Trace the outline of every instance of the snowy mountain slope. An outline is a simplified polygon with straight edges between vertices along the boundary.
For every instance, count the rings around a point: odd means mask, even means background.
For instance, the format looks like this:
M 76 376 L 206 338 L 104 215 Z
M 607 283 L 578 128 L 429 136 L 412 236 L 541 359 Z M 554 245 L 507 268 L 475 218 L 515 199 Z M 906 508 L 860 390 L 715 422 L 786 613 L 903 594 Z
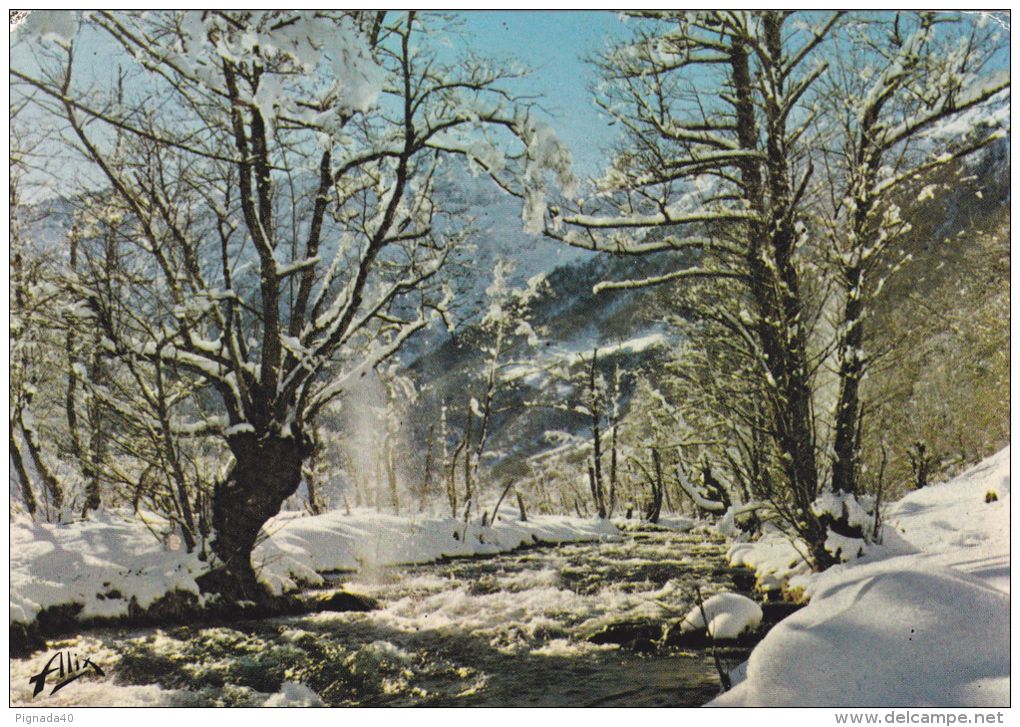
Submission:
M 548 274 L 546 291 L 538 299 L 531 325 L 540 334 L 537 349 L 520 344 L 506 352 L 505 360 L 514 364 L 508 370 L 517 380 L 503 391 L 492 426 L 491 449 L 510 455 L 528 457 L 551 447 L 542 434 L 551 430 L 585 434 L 589 423 L 580 413 L 548 406 L 528 407 L 527 402 L 566 405 L 574 388 L 547 372 L 589 360 L 594 347 L 599 349 L 599 370 L 609 379 L 616 367 L 627 373 L 621 382 L 622 403 L 625 407 L 638 373 L 654 376 L 656 370 L 673 355 L 681 334 L 664 323 L 664 313 L 657 301 L 664 292 L 662 288 L 592 292 L 599 281 L 653 276 L 684 263 L 680 256 L 668 253 L 637 257 L 600 256 L 560 267 Z M 449 408 L 450 424 L 454 431 L 465 426 L 467 399 L 481 397 L 484 332 L 470 325 L 456 332 L 454 336 L 418 357 L 407 369 L 424 395 L 418 413 L 419 441 L 435 419 L 442 400 Z
M 801 587 L 810 598 L 810 605 L 778 624 L 752 652 L 744 680 L 712 702 L 712 706 L 995 707 L 1009 705 L 1009 549 L 1010 451 L 1008 447 L 953 480 L 909 494 L 893 506 L 887 520 L 885 544 L 872 550 L 865 558 L 815 574 L 801 574 L 790 581 L 791 587 Z M 742 552 L 744 561 L 755 561 L 745 548 Z

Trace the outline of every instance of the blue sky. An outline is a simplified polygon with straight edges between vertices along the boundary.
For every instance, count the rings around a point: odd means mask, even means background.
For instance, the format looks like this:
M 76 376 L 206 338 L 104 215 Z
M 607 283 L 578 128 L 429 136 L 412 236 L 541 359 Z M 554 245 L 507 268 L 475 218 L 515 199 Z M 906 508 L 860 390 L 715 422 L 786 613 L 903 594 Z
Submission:
M 550 112 L 552 124 L 563 141 L 572 149 L 578 174 L 589 175 L 604 167 L 607 148 L 618 132 L 599 116 L 588 88 L 596 78 L 595 69 L 584 62 L 583 57 L 605 46 L 608 40 L 624 38 L 630 31 L 616 13 L 601 11 L 474 11 L 459 13 L 464 22 L 465 42 L 489 54 L 518 61 L 533 69 L 531 76 L 518 84 L 521 93 L 544 95 L 542 105 Z
M 541 103 L 551 116 L 548 120 L 573 153 L 576 170 L 581 177 L 597 174 L 605 167 L 608 148 L 618 133 L 619 127 L 610 127 L 594 106 L 589 88 L 597 79 L 595 69 L 584 61 L 584 57 L 614 41 L 630 36 L 630 27 L 616 13 L 607 11 L 522 11 L 464 11 L 452 14 L 462 22 L 459 38 L 453 45 L 469 46 L 480 54 L 521 64 L 534 70 L 528 78 L 515 82 L 513 89 L 521 94 L 543 96 Z M 102 57 L 107 50 L 96 45 L 94 35 L 82 34 L 79 52 L 79 73 L 114 76 L 115 63 L 88 63 L 87 56 Z M 31 68 L 27 45 L 14 42 L 11 51 L 12 65 Z M 1005 49 L 996 64 L 1004 66 L 1007 62 Z
M 578 176 L 597 174 L 605 165 L 607 149 L 618 132 L 601 117 L 593 103 L 589 88 L 596 79 L 595 70 L 582 59 L 612 40 L 622 38 L 629 32 L 625 23 L 616 13 L 605 11 L 463 11 L 452 14 L 462 23 L 460 40 L 454 40 L 454 46 L 470 47 L 481 55 L 522 65 L 533 70 L 528 77 L 512 84 L 514 91 L 527 96 L 542 96 L 541 105 L 549 114 L 549 122 L 572 151 Z M 115 63 L 89 62 L 109 54 L 109 48 L 101 46 L 98 34 L 84 32 L 79 35 L 77 74 L 111 84 L 115 76 Z M 34 71 L 30 44 L 17 42 L 12 38 L 11 59 L 12 65 Z

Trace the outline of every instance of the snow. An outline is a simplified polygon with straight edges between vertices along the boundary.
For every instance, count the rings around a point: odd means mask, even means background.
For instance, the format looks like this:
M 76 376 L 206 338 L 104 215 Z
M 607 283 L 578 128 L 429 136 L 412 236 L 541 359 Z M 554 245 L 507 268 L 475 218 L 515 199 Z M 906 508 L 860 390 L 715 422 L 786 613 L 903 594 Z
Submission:
M 264 702 L 263 706 L 268 707 L 320 707 L 325 705 L 316 693 L 308 687 L 302 684 L 286 680 L 282 685 L 280 691 L 270 697 Z
M 81 603 L 81 618 L 124 616 L 132 599 L 142 608 L 148 607 L 158 598 L 175 589 L 199 594 L 195 578 L 207 568 L 194 554 L 178 551 L 166 550 L 142 522 L 110 513 L 97 513 L 88 521 L 65 525 L 36 523 L 24 515 L 12 516 L 10 525 L 11 571 L 10 622 L 30 623 L 42 609 L 60 604 Z
M 537 516 L 526 522 L 498 518 L 494 525 L 483 527 L 477 522 L 467 524 L 451 518 L 430 518 L 414 521 L 405 517 L 358 509 L 349 515 L 336 511 L 309 517 L 296 517 L 291 513 L 283 513 L 264 526 L 270 537 L 256 548 L 253 559 L 262 579 L 277 593 L 294 588 L 302 581 L 318 584 L 321 580 L 317 573 L 346 570 L 357 571 L 387 566 L 432 562 L 444 558 L 497 554 L 535 543 L 555 544 L 619 539 L 618 530 L 609 521 L 562 516 Z
M 681 624 L 681 633 L 701 630 L 706 628 L 706 616 L 708 621 L 707 628 L 708 634 L 716 639 L 735 639 L 745 632 L 752 631 L 760 624 L 763 616 L 762 609 L 755 601 L 740 594 L 726 592 L 712 596 L 700 606 L 696 605 L 687 613 Z
M 726 510 L 726 505 L 723 503 L 707 499 L 694 484 L 690 482 L 686 474 L 681 467 L 677 466 L 676 470 L 678 482 L 682 488 L 698 506 L 705 510 L 712 512 L 722 512 Z
M 892 506 L 886 517 L 882 546 L 872 546 L 865 557 L 814 575 L 787 563 L 793 547 L 774 534 L 759 543 L 737 546 L 730 552 L 735 562 L 756 564 L 773 569 L 767 573 L 803 571 L 788 581 L 811 599 L 808 606 L 778 624 L 751 654 L 743 681 L 711 703 L 715 706 L 989 707 L 1009 704 L 1009 555 L 1010 451 L 1008 447 L 953 480 L 910 493 Z M 994 492 L 998 500 L 985 502 L 988 492 Z
M 538 388 L 548 382 L 553 371 L 558 367 L 577 364 L 580 358 L 590 355 L 592 348 L 591 334 L 585 331 L 583 335 L 559 345 L 548 345 L 540 350 L 533 352 L 528 360 L 514 362 L 503 366 L 500 374 L 503 381 L 521 381 L 530 386 Z M 651 349 L 664 347 L 673 343 L 667 334 L 657 330 L 643 331 L 625 340 L 607 344 L 598 348 L 599 356 L 603 358 L 627 354 L 640 354 Z M 534 345 L 530 340 L 528 345 Z
M 115 513 L 99 513 L 90 520 L 63 524 L 36 523 L 23 514 L 11 517 L 11 583 L 10 622 L 30 623 L 45 608 L 62 604 L 82 604 L 81 618 L 115 618 L 127 615 L 132 600 L 144 609 L 173 589 L 200 594 L 196 579 L 209 567 L 194 554 L 165 548 L 159 538 L 139 519 Z M 610 522 L 569 517 L 538 516 L 525 523 L 501 518 L 489 528 L 445 518 L 415 520 L 361 509 L 349 515 L 336 511 L 313 517 L 286 512 L 269 521 L 263 531 L 270 536 L 257 546 L 252 560 L 263 581 L 276 593 L 296 588 L 299 583 L 322 583 L 320 572 L 369 569 L 390 565 L 432 562 L 441 558 L 494 554 L 537 543 L 555 544 L 619 539 L 618 531 Z M 151 516 L 146 519 L 157 533 L 169 533 L 168 524 Z
M 682 532 L 686 532 L 692 530 L 699 524 L 699 520 L 687 516 L 679 515 L 660 515 L 657 525 Z
M 78 30 L 78 19 L 76 13 L 63 10 L 46 11 L 42 10 L 36 10 L 30 12 L 26 20 L 17 27 L 20 37 L 36 38 L 66 46 L 70 44 Z
M 224 436 L 231 437 L 247 433 L 255 433 L 254 426 L 247 422 L 239 422 L 224 429 Z
M 107 672 L 103 677 L 87 674 L 69 687 L 51 695 L 47 689 L 44 705 L 48 708 L 89 707 L 182 707 L 215 706 L 237 703 L 247 706 L 324 706 L 321 698 L 306 685 L 292 681 L 284 681 L 278 692 L 270 694 L 228 683 L 217 687 L 211 683 L 206 689 L 168 688 L 155 684 L 126 684 L 110 677 L 117 672 L 122 656 L 119 647 L 125 643 L 142 642 L 171 659 L 185 659 L 178 641 L 157 630 L 147 635 L 133 638 L 131 634 L 118 633 L 113 639 L 104 634 L 81 635 L 74 641 L 61 644 L 62 648 L 80 655 L 86 655 Z M 39 659 L 11 659 L 10 664 L 10 703 L 20 706 L 39 706 L 43 696 L 33 697 L 34 685 L 28 681 L 40 668 Z M 298 638 L 309 633 L 296 629 L 290 636 Z M 207 629 L 205 633 L 214 640 L 218 629 Z
M 577 195 L 578 182 L 572 170 L 572 157 L 570 152 L 560 141 L 552 127 L 545 123 L 528 118 L 519 124 L 518 132 L 524 141 L 527 149 L 527 157 L 524 174 L 524 205 L 522 211 L 523 230 L 532 234 L 540 233 L 543 229 L 544 217 L 547 209 L 546 198 L 545 172 L 551 172 L 555 175 L 561 192 L 567 197 L 573 197 Z

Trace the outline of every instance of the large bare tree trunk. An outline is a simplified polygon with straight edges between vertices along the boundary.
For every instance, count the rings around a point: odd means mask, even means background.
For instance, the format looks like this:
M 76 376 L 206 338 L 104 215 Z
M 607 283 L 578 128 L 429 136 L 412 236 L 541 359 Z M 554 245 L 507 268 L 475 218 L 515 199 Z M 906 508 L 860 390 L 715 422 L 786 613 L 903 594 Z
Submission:
M 263 525 L 279 512 L 284 501 L 295 493 L 300 485 L 302 464 L 307 454 L 300 436 L 267 435 L 260 438 L 256 433 L 244 433 L 230 438 L 229 443 L 235 459 L 235 465 L 226 479 L 216 484 L 212 500 L 212 515 L 214 535 L 211 545 L 217 561 L 212 571 L 202 577 L 203 587 L 228 597 L 257 601 L 266 598 L 265 589 L 259 584 L 251 562 L 251 554 Z
M 324 448 L 317 432 L 313 437 L 311 448 L 312 450 L 303 469 L 303 474 L 307 489 L 307 508 L 314 515 L 321 514 L 325 509 L 319 494 L 317 465 L 324 452 Z
M 819 488 L 811 398 L 811 388 L 800 282 L 792 258 L 796 239 L 790 207 L 794 202 L 789 179 L 787 152 L 783 145 L 786 119 L 773 98 L 765 108 L 767 177 L 763 178 L 763 168 L 756 159 L 741 163 L 741 180 L 746 194 L 762 220 L 749 225 L 749 243 L 746 256 L 750 288 L 757 310 L 756 333 L 768 371 L 771 392 L 767 398 L 783 469 L 797 510 L 804 513 L 804 522 L 797 524 L 801 534 L 810 540 L 820 536 L 809 510 Z M 736 42 L 732 59 L 732 75 L 735 83 L 737 131 L 741 146 L 749 150 L 758 149 L 759 133 L 755 112 L 748 49 Z M 765 50 L 775 63 L 782 57 L 781 16 L 770 12 L 763 15 Z M 824 552 L 824 548 L 813 548 L 813 552 Z
M 834 456 L 832 482 L 834 490 L 856 495 L 858 474 L 860 401 L 859 396 L 859 387 L 862 370 L 862 362 L 859 353 L 863 344 L 862 303 L 860 297 L 851 297 L 846 304 L 842 325 L 848 330 L 840 354 L 840 365 L 839 374 L 840 388 L 835 417 Z

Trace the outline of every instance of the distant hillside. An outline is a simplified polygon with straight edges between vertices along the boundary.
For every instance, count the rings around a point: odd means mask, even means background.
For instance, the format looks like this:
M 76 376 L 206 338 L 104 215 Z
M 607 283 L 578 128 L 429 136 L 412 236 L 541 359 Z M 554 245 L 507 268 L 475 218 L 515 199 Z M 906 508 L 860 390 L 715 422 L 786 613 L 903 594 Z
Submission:
M 655 289 L 618 290 L 593 293 L 593 288 L 599 281 L 660 274 L 684 262 L 676 252 L 637 257 L 597 256 L 585 261 L 558 268 L 548 275 L 548 291 L 539 298 L 531 324 L 541 335 L 537 351 L 522 343 L 508 351 L 506 360 L 524 360 L 537 371 L 562 363 L 578 363 L 583 355 L 589 361 L 593 347 L 599 346 L 599 370 L 609 377 L 616 366 L 626 371 L 653 370 L 675 353 L 676 333 L 663 326 L 660 313 L 654 305 Z M 562 383 L 537 373 L 523 378 L 502 393 L 490 441 L 492 451 L 527 456 L 549 447 L 542 435 L 550 429 L 578 433 L 589 427 L 582 414 L 558 411 L 543 405 L 567 403 L 572 392 Z M 407 369 L 423 393 L 423 406 L 419 407 L 418 439 L 434 419 L 442 400 L 448 405 L 450 425 L 455 431 L 464 428 L 469 397 L 482 395 L 477 377 L 485 361 L 479 347 L 480 330 L 471 324 L 416 359 Z M 634 384 L 631 376 L 621 381 L 621 401 L 625 405 Z
M 917 474 L 910 461 L 919 457 L 915 444 L 923 446 L 929 478 L 956 472 L 1009 444 L 1010 294 L 1010 180 L 1009 143 L 1004 140 L 972 159 L 924 180 L 922 185 L 941 184 L 931 198 L 902 200 L 900 204 L 913 228 L 897 252 L 910 258 L 884 289 L 874 315 L 867 324 L 872 349 L 883 353 L 864 389 L 876 406 L 867 419 L 864 456 L 872 472 L 878 472 L 884 446 L 887 452 L 887 482 L 910 482 Z
M 936 468 L 982 457 L 1008 441 L 1009 145 L 1003 142 L 980 155 L 919 184 L 941 183 L 934 196 L 907 197 L 899 202 L 913 228 L 896 254 L 912 256 L 885 287 L 875 314 L 868 322 L 869 347 L 888 352 L 867 383 L 878 408 L 868 416 L 866 459 L 877 469 L 882 435 L 905 441 L 930 439 L 929 451 L 938 450 Z M 677 252 L 637 257 L 600 255 L 558 267 L 548 275 L 550 291 L 540 299 L 532 325 L 544 333 L 537 353 L 520 346 L 508 358 L 532 358 L 536 368 L 589 355 L 596 344 L 601 348 L 600 369 L 608 376 L 615 367 L 651 375 L 675 354 L 680 334 L 664 325 L 662 299 L 669 289 L 660 288 L 591 292 L 598 281 L 649 277 L 686 264 Z M 463 430 L 469 397 L 482 395 L 472 380 L 483 367 L 478 328 L 469 324 L 415 357 L 407 370 L 423 393 L 415 424 L 416 440 L 423 443 L 426 430 L 437 420 L 440 402 L 448 404 L 451 431 Z M 503 394 L 488 448 L 506 455 L 532 455 L 553 446 L 542 437 L 549 429 L 587 435 L 589 425 L 581 414 L 554 410 L 542 405 L 571 398 L 570 388 L 541 376 L 530 376 Z M 938 377 L 960 377 L 987 406 L 978 417 L 964 405 L 950 414 L 940 402 L 960 387 Z M 888 452 L 891 481 L 909 479 L 909 459 L 903 448 Z M 516 248 L 494 245 L 488 251 L 516 259 Z M 625 409 L 634 379 L 624 378 L 621 399 Z M 483 291 L 489 278 L 484 274 L 476 283 Z M 492 210 L 493 220 L 510 207 Z

